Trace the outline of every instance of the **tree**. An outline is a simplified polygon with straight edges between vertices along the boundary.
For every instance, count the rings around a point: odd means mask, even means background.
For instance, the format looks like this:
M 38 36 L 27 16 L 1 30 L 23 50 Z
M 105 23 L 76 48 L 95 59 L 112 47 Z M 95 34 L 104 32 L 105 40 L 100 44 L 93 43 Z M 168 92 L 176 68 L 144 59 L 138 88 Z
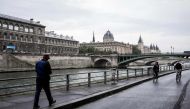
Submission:
M 136 55 L 141 54 L 141 52 L 136 45 L 133 45 L 132 48 L 132 54 L 138 54 Z

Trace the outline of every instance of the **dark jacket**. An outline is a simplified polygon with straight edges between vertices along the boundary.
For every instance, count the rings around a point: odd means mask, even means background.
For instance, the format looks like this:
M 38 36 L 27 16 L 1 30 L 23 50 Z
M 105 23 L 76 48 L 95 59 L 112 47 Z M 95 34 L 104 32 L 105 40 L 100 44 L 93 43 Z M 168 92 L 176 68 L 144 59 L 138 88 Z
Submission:
M 159 72 L 159 65 L 157 64 L 153 66 L 153 71 L 157 73 Z
M 49 63 L 49 62 L 43 59 L 39 61 L 36 63 L 35 69 L 37 73 L 37 79 L 44 80 L 50 80 L 50 74 L 52 73 L 50 64 Z
M 182 65 L 179 63 L 178 62 L 175 66 L 175 69 L 182 69 Z

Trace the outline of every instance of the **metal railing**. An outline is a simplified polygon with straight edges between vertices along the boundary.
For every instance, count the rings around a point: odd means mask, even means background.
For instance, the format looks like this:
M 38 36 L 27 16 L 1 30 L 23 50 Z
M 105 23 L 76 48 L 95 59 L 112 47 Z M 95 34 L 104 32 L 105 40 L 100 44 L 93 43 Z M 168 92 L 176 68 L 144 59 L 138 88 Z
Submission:
M 51 88 L 57 89 L 61 88 L 65 88 L 66 91 L 70 90 L 70 88 L 77 86 L 86 85 L 90 88 L 92 84 L 98 83 L 102 83 L 106 84 L 109 82 L 113 82 L 115 83 L 119 81 L 120 80 L 126 79 L 139 77 L 152 75 L 153 71 L 152 72 L 152 67 L 148 67 L 146 68 L 133 68 L 121 69 L 109 70 L 105 70 L 94 72 L 85 73 L 69 74 L 56 74 L 51 76 L 51 78 L 52 78 L 50 82 L 51 84 Z M 34 92 L 35 90 L 35 81 L 36 77 L 34 76 L 30 76 L 32 77 L 28 77 L 12 78 L 0 79 L 0 96 L 10 95 L 14 94 L 30 92 Z M 172 66 L 160 66 L 160 73 L 168 71 L 174 70 L 174 67 Z M 185 68 L 190 68 L 190 65 L 187 65 L 183 67 Z

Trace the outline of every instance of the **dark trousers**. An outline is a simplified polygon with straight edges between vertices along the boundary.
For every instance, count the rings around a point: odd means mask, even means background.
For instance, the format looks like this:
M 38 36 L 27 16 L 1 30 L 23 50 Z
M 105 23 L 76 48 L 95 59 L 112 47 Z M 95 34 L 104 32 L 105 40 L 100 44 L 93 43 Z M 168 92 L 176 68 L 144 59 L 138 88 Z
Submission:
M 155 77 L 158 78 L 158 72 L 156 71 L 154 71 Z
M 40 93 L 42 89 L 43 88 L 46 94 L 47 98 L 49 102 L 49 104 L 51 104 L 53 100 L 50 89 L 50 85 L 49 80 L 42 80 L 36 79 L 36 89 L 34 101 L 34 106 L 38 106 L 39 98 L 40 97 Z

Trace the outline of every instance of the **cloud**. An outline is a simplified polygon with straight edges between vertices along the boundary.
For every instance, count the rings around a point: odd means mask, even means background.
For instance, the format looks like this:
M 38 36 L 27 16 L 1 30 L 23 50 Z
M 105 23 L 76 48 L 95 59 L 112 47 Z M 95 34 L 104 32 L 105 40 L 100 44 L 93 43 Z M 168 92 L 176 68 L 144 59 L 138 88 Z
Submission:
M 190 15 L 190 0 L 55 0 L 14 0 L 14 2 L 11 0 L 1 0 L 0 9 L 0 13 L 2 13 L 22 18 L 28 19 L 33 18 L 37 21 L 39 20 L 44 25 L 46 25 L 46 30 L 53 30 L 60 34 L 74 36 L 74 38 L 82 42 L 90 42 L 92 39 L 92 32 L 95 31 L 96 40 L 101 41 L 105 32 L 109 29 L 113 33 L 115 40 L 133 44 L 137 43 L 140 33 L 146 45 L 153 43 L 157 43 L 161 50 L 165 51 L 169 51 L 171 45 L 175 47 L 177 51 L 182 51 L 190 49 L 187 45 L 188 45 L 189 35 L 190 21 L 189 23 Z M 179 45 L 184 48 L 178 48 Z

